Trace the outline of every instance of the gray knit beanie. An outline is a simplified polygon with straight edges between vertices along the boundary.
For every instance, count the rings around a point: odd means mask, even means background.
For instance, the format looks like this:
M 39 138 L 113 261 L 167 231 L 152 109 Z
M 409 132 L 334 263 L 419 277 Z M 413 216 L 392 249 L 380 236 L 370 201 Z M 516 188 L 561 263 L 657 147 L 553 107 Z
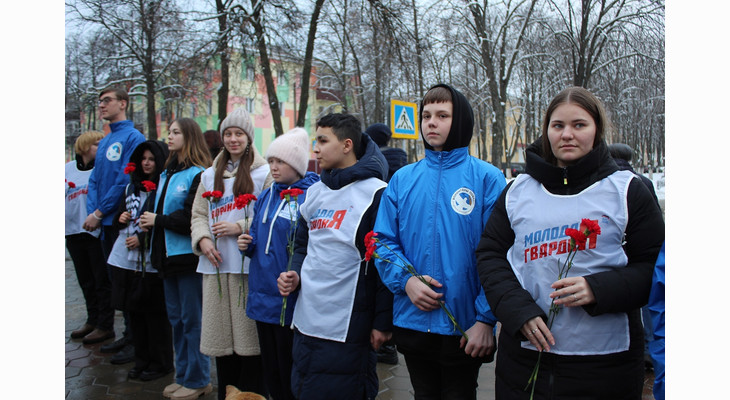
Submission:
M 253 122 L 248 112 L 242 106 L 232 111 L 223 121 L 220 126 L 220 133 L 222 137 L 225 130 L 230 127 L 237 127 L 243 130 L 248 136 L 250 143 L 253 143 L 254 137 L 254 133 Z
M 280 159 L 288 164 L 303 177 L 305 176 L 308 166 L 310 154 L 310 144 L 308 134 L 303 128 L 297 127 L 276 138 L 269 146 L 265 157 L 267 161 L 272 157 Z

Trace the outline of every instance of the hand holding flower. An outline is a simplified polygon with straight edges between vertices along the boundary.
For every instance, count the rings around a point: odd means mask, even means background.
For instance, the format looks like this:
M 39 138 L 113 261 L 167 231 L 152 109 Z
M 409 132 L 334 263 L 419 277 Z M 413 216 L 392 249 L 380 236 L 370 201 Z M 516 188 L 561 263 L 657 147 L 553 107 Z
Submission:
M 538 351 L 550 351 L 549 344 L 555 345 L 555 341 L 550 330 L 544 320 L 538 316 L 527 321 L 520 329 L 521 333 L 536 347 Z
M 297 272 L 291 270 L 280 273 L 277 279 L 277 286 L 281 295 L 285 297 L 292 293 L 298 286 L 300 281 L 300 278 Z
M 460 348 L 464 348 L 466 354 L 474 358 L 484 357 L 495 352 L 495 343 L 493 331 L 493 327 L 481 321 L 477 321 L 471 328 L 467 329 L 466 333 L 469 338 L 468 342 L 462 335 L 460 342 Z
M 416 276 L 411 276 L 408 280 L 406 284 L 405 290 L 412 303 L 421 311 L 432 311 L 440 308 L 439 299 L 444 296 L 442 293 L 438 293 L 433 290 Z M 442 284 L 428 275 L 422 275 L 425 281 L 430 283 L 433 287 L 442 287 Z
M 139 239 L 138 239 L 137 235 L 131 235 L 125 239 L 125 244 L 128 250 L 131 250 L 139 247 L 140 245 Z
M 225 236 L 237 236 L 242 233 L 242 229 L 240 225 L 236 223 L 225 221 L 218 221 L 211 226 L 211 230 L 213 234 L 217 238 Z
M 148 211 L 146 211 L 140 216 L 139 225 L 143 231 L 147 231 L 154 226 L 155 222 L 156 214 Z
M 582 306 L 595 303 L 595 297 L 590 286 L 587 282 L 584 277 L 572 277 L 560 279 L 552 284 L 551 287 L 556 290 L 550 294 L 550 298 L 552 298 L 555 304 L 570 307 Z
M 242 233 L 244 234 L 239 235 L 237 241 L 238 246 L 239 250 L 244 251 L 246 251 L 252 241 L 252 236 L 246 233 Z
M 222 261 L 222 257 L 220 253 L 216 248 L 212 240 L 206 237 L 200 240 L 199 244 L 201 251 L 205 257 L 209 258 L 208 259 L 214 267 L 218 268 Z
M 125 211 L 120 215 L 119 220 L 119 222 L 122 224 L 126 224 L 130 221 L 131 217 L 131 213 L 127 211 Z

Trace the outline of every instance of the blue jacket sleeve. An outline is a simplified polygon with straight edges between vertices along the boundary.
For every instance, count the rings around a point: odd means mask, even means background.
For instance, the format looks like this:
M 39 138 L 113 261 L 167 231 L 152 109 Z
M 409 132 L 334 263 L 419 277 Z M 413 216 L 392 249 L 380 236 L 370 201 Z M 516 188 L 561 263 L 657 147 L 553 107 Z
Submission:
M 399 230 L 397 192 L 397 178 L 394 178 L 385 189 L 381 199 L 375 224 L 373 229 L 377 234 L 375 265 L 383 282 L 393 294 L 405 294 L 405 284 L 412 275 L 404 268 L 404 263 L 410 263 L 405 256 L 399 238 Z

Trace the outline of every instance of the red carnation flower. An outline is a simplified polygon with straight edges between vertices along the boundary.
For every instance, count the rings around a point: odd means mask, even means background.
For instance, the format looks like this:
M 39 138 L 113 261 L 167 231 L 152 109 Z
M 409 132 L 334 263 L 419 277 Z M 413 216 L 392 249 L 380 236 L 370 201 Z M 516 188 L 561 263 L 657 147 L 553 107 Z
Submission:
M 238 196 L 235 199 L 234 205 L 236 209 L 241 209 L 248 206 L 251 201 L 256 201 L 257 199 L 256 195 L 250 194 L 242 194 Z
M 136 166 L 135 163 L 131 162 L 127 164 L 127 165 L 124 169 L 124 173 L 126 174 L 130 174 L 130 173 L 135 171 L 136 170 Z
M 215 200 L 213 201 L 217 201 L 221 199 L 219 198 L 222 198 L 223 194 L 221 191 L 215 190 L 213 191 L 211 191 L 210 196 L 214 198 Z
M 585 218 L 581 220 L 582 223 L 589 232 L 588 234 L 595 233 L 593 234 L 599 235 L 601 234 L 601 230 L 600 226 L 596 221 Z
M 70 188 L 75 188 L 76 186 L 74 182 L 70 181 L 67 182 L 67 183 Z
M 144 191 L 149 192 L 150 192 L 156 189 L 156 185 L 154 182 L 147 180 L 145 180 L 140 183 L 143 185 L 144 189 Z
M 579 231 L 575 229 L 570 228 L 566 228 L 565 233 L 567 235 L 571 237 L 576 246 L 583 245 L 585 245 L 587 238 L 587 237 L 584 232 Z
M 292 189 L 288 189 L 284 190 L 280 193 L 280 197 L 282 200 L 286 198 L 286 196 L 290 196 L 292 198 L 296 199 L 299 195 L 303 194 L 303 190 L 296 188 Z

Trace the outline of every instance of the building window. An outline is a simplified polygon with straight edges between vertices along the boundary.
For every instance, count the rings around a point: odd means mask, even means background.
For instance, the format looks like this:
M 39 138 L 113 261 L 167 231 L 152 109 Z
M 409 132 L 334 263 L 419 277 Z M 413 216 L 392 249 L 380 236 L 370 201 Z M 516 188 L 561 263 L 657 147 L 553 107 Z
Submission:
M 255 78 L 255 71 L 253 66 L 251 65 L 247 65 L 246 70 L 246 79 L 250 81 L 253 81 Z
M 283 86 L 289 85 L 288 84 L 288 75 L 287 71 L 283 70 L 279 70 L 277 74 L 278 74 L 278 85 Z
M 207 101 L 208 115 L 212 115 L 213 111 L 213 105 L 212 98 L 208 99 Z
M 190 113 L 192 118 L 197 117 L 197 108 L 195 103 L 191 103 L 190 108 Z
M 253 114 L 254 112 L 255 107 L 254 98 L 246 98 L 246 110 L 249 114 Z

